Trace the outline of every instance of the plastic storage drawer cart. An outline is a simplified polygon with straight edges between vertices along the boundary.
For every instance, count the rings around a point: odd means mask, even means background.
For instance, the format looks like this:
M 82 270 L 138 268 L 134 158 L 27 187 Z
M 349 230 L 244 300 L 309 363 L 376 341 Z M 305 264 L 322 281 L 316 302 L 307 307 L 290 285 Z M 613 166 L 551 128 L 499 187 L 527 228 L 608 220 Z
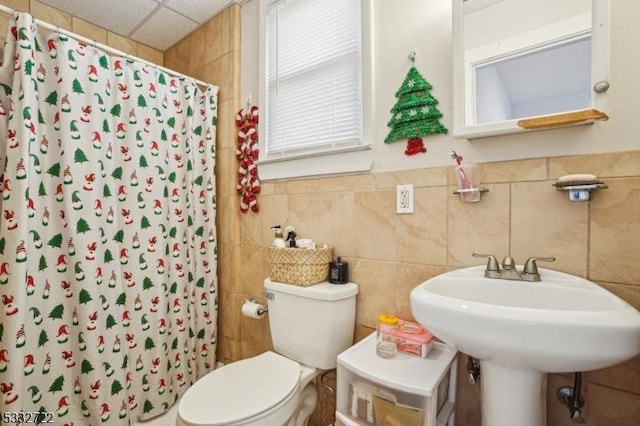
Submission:
M 374 333 L 338 355 L 336 418 L 345 425 L 408 426 L 454 426 L 456 383 L 456 358 L 457 352 L 443 344 L 436 342 L 426 359 L 399 352 L 394 359 L 383 359 L 376 354 L 376 337 Z

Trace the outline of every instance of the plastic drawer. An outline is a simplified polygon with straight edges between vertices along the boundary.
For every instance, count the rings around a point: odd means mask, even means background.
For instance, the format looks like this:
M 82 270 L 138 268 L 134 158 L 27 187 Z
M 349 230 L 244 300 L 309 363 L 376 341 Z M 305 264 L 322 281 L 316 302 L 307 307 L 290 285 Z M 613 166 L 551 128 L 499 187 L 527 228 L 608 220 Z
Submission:
M 453 413 L 455 406 L 456 352 L 441 343 L 436 343 L 427 359 L 400 353 L 393 359 L 382 359 L 375 354 L 375 335 L 371 335 L 339 355 L 337 370 L 337 418 L 347 425 L 406 426 L 453 426 Z

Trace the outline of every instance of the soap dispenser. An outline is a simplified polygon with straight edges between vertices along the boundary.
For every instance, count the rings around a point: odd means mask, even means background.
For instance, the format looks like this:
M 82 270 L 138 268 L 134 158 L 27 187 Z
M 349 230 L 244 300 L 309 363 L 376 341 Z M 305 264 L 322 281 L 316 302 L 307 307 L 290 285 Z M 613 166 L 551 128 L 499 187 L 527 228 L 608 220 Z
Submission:
M 286 246 L 285 242 L 283 237 L 282 228 L 280 225 L 276 225 L 269 228 L 274 231 L 274 239 L 271 246 L 275 248 L 285 248 Z
M 293 226 L 288 226 L 284 229 L 287 235 L 285 241 L 289 243 L 289 247 L 292 248 L 297 248 L 296 240 L 297 234 Z
M 336 262 L 330 262 L 330 267 L 329 282 L 335 284 L 344 284 L 348 283 L 348 262 L 343 262 L 340 256 L 338 256 Z

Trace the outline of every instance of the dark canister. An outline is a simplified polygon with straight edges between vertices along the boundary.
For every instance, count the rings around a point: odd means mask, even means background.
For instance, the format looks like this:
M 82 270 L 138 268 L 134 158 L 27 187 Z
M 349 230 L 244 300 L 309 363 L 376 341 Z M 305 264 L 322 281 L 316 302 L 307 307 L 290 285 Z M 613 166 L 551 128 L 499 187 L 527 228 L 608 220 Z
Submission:
M 330 267 L 329 282 L 335 284 L 343 284 L 348 283 L 348 262 L 342 262 L 341 257 L 337 257 L 337 260 L 334 262 L 330 262 Z

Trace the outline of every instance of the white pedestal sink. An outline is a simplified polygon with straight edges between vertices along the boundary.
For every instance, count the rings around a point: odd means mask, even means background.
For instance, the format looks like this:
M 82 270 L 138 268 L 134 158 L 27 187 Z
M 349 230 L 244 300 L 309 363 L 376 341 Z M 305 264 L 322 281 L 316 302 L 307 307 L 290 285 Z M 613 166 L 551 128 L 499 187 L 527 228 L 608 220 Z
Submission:
M 482 402 L 482 425 L 487 426 L 544 426 L 546 422 L 546 373 L 587 371 L 612 366 L 640 354 L 640 313 L 629 304 L 596 284 L 582 278 L 551 270 L 540 269 L 541 282 L 529 282 L 484 278 L 484 266 L 476 266 L 456 270 L 437 276 L 412 289 L 410 299 L 413 316 L 436 336 L 459 351 L 479 359 L 481 364 Z

